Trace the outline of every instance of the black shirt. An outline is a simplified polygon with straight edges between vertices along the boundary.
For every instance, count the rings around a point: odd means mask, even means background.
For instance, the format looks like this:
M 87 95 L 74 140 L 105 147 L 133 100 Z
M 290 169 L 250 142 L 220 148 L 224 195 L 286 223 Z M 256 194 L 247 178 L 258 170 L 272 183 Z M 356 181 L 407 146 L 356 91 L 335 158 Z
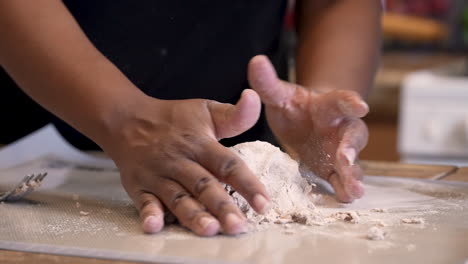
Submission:
M 242 90 L 248 87 L 246 70 L 248 62 L 254 55 L 267 54 L 280 69 L 285 69 L 279 51 L 282 23 L 287 0 L 250 0 L 220 1 L 208 0 L 186 1 L 175 0 L 169 1 L 143 0 L 138 1 L 122 0 L 65 0 L 63 1 L 93 44 L 110 60 L 137 86 L 148 95 L 162 99 L 179 99 L 202 98 L 215 100 L 228 103 L 236 103 Z M 256 126 L 243 135 L 223 142 L 228 145 L 256 139 L 271 141 L 272 139 L 263 116 Z M 56 121 L 56 125 L 68 140 L 80 147 L 87 148 L 80 138 L 71 129 Z

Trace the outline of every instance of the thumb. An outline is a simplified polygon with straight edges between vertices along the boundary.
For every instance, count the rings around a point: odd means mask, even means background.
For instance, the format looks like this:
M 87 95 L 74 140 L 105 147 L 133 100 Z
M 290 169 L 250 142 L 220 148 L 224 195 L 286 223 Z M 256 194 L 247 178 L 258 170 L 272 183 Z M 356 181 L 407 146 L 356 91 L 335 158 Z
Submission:
M 295 90 L 290 88 L 288 84 L 284 82 L 279 79 L 275 70 L 269 59 L 263 55 L 257 55 L 250 60 L 248 67 L 248 78 L 250 86 L 258 93 L 263 103 L 267 105 L 271 105 L 284 106 L 292 96 Z
M 256 123 L 260 116 L 261 104 L 260 98 L 256 92 L 250 89 L 246 89 L 242 93 L 240 98 L 236 105 L 224 104 L 213 101 L 209 101 L 208 107 L 210 111 L 215 129 L 215 134 L 218 140 L 224 138 L 234 137 L 248 130 Z

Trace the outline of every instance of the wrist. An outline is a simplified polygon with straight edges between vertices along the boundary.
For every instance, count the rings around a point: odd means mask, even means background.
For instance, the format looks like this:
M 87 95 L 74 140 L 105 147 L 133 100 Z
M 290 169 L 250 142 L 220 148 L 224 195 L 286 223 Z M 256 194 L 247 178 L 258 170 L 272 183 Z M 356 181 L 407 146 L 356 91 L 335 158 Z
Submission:
M 139 141 L 145 140 L 145 136 L 147 131 L 155 127 L 159 120 L 158 113 L 161 112 L 157 110 L 160 100 L 148 96 L 135 87 L 134 91 L 125 96 L 119 104 L 114 104 L 110 111 L 104 114 L 100 118 L 100 130 L 95 140 L 97 144 L 101 146 L 113 159 L 119 158 L 111 154 L 125 151 L 123 145 L 137 145 Z

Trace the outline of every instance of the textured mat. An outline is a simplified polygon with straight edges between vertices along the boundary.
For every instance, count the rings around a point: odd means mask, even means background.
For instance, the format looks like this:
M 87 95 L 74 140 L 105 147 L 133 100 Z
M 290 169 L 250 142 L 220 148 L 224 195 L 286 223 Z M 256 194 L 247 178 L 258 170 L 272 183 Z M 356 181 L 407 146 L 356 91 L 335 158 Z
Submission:
M 28 196 L 21 202 L 0 204 L 0 248 L 68 255 L 166 263 L 309 263 L 315 260 L 319 262 L 380 263 L 410 262 L 447 263 L 464 263 L 468 258 L 468 185 L 463 183 L 450 184 L 441 182 L 413 180 L 383 177 L 365 177 L 367 197 L 349 205 L 338 204 L 332 197 L 324 196 L 323 204 L 319 206 L 325 215 L 343 211 L 354 211 L 360 214 L 360 223 L 356 224 L 341 221 L 325 226 L 281 226 L 236 237 L 219 236 L 212 238 L 199 238 L 176 226 L 170 226 L 159 235 L 145 235 L 141 231 L 137 214 L 120 184 L 117 170 L 111 161 L 95 157 L 76 151 L 60 138 L 53 127 L 46 127 L 33 135 L 0 151 L 0 190 L 6 190 L 27 173 L 48 171 L 49 175 L 40 189 Z M 379 225 L 387 234 L 383 241 L 370 241 L 366 237 L 369 227 Z M 424 218 L 424 224 L 403 224 L 400 220 L 413 217 Z M 386 208 L 385 213 L 374 212 L 374 208 Z

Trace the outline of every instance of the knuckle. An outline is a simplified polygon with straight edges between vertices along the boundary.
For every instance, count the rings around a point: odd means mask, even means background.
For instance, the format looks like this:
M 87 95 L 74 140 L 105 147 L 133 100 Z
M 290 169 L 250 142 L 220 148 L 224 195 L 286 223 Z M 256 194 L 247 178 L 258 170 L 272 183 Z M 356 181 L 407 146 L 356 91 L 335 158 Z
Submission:
M 191 142 L 196 143 L 200 141 L 200 136 L 195 132 L 189 131 L 185 131 L 180 134 L 180 138 L 181 138 L 183 142 Z
M 219 168 L 219 178 L 224 182 L 228 182 L 231 176 L 233 176 L 236 171 L 239 168 L 240 164 L 239 160 L 233 157 L 229 157 L 225 159 L 224 159 Z
M 144 192 L 141 192 L 137 197 L 138 200 L 135 203 L 136 208 L 141 216 L 143 217 L 149 215 L 159 214 L 163 214 L 162 204 L 160 202 L 153 194 Z
M 181 166 L 174 163 L 168 166 L 168 172 L 165 177 L 172 180 L 173 179 L 180 182 L 184 177 L 184 176 L 186 173 L 185 169 Z
M 160 162 L 163 163 L 164 161 L 171 160 L 173 161 L 179 159 L 182 155 L 181 150 L 183 150 L 187 149 L 187 146 L 172 138 L 170 139 L 171 143 L 165 144 L 159 148 L 161 152 L 157 155 L 161 156 Z
M 152 204 L 152 201 L 148 199 L 144 200 L 143 200 L 140 206 L 139 211 L 143 211 L 147 208 Z
M 150 194 L 144 191 L 140 190 L 141 191 L 136 192 L 134 196 L 136 198 L 134 199 L 135 205 L 139 211 L 141 211 L 143 210 L 152 204 L 153 204 L 154 198 L 152 198 L 152 194 Z
M 231 200 L 222 200 L 218 202 L 216 206 L 216 211 L 222 213 L 228 211 L 236 210 L 234 209 L 236 208 L 234 202 Z
M 195 185 L 194 192 L 197 197 L 201 196 L 203 192 L 204 192 L 211 187 L 213 187 L 213 183 L 214 183 L 213 179 L 210 177 L 203 177 L 199 179 L 198 179 Z
M 170 204 L 169 206 L 172 210 L 176 210 L 176 209 L 185 199 L 190 198 L 190 194 L 184 191 L 180 191 L 175 193 L 174 194 L 170 200 Z
M 215 109 L 215 108 L 220 106 L 221 104 L 221 103 L 214 100 L 204 99 L 206 100 L 203 100 L 204 105 L 207 111 L 210 113 L 216 110 Z

